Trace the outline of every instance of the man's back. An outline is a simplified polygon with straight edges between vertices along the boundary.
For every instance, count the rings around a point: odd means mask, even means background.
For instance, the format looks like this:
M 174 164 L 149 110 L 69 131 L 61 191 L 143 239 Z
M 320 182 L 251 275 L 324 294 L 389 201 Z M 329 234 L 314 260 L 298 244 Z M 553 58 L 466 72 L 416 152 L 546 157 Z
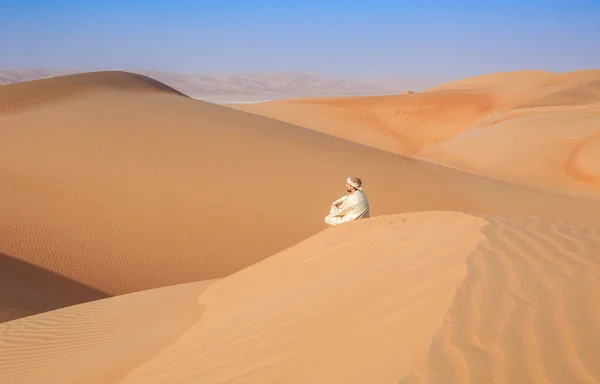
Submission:
M 367 198 L 364 192 L 358 190 L 348 195 L 348 196 L 340 208 L 340 210 L 347 209 L 347 213 L 344 214 L 344 218 L 347 219 L 346 221 L 354 220 L 362 218 L 369 218 L 369 203 Z

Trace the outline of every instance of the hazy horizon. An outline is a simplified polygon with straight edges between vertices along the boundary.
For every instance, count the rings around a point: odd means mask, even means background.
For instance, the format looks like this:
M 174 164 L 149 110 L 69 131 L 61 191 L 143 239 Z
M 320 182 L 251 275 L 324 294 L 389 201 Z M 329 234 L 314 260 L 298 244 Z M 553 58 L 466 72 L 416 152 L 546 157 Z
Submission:
M 474 1 L 441 2 L 431 1 L 414 4 L 408 1 L 372 1 L 366 4 L 356 1 L 334 1 L 326 5 L 311 1 L 300 3 L 225 1 L 212 4 L 183 0 L 168 2 L 132 0 L 125 4 L 115 1 L 82 4 L 72 1 L 0 1 L 0 69 L 103 70 L 107 69 L 142 70 L 211 75 L 221 74 L 303 72 L 332 77 L 412 88 L 422 88 L 459 78 L 494 72 L 532 69 L 562 72 L 600 67 L 600 1 L 578 1 L 567 4 L 556 1 L 536 1 L 525 4 L 510 0 L 501 5 L 484 5 Z

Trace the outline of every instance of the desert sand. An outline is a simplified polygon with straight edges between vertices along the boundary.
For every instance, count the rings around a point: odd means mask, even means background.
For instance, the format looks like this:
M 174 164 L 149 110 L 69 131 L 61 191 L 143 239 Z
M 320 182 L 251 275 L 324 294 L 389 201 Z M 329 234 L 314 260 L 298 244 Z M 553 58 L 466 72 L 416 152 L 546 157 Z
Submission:
M 0 369 L 5 383 L 200 383 L 307 383 L 414 383 L 561 383 L 600 382 L 600 370 L 596 362 L 600 349 L 599 312 L 600 287 L 598 283 L 600 227 L 573 222 L 558 222 L 536 218 L 503 216 L 475 216 L 454 212 L 423 212 L 378 217 L 332 228 L 221 280 L 186 284 L 129 294 L 84 304 L 0 324 Z
M 0 87 L 0 218 L 0 375 L 3 383 L 516 383 L 600 382 L 600 369 L 595 361 L 600 353 L 600 206 L 589 177 L 583 186 L 568 183 L 549 160 L 535 165 L 555 174 L 524 183 L 513 174 L 498 175 L 482 160 L 474 159 L 472 171 L 418 155 L 457 140 L 471 131 L 470 124 L 494 126 L 534 116 L 536 122 L 552 108 L 568 117 L 586 111 L 594 120 L 595 71 L 564 75 L 542 72 L 518 72 L 456 81 L 425 93 L 381 97 L 277 102 L 258 106 L 299 116 L 295 103 L 306 107 L 304 118 L 324 121 L 323 129 L 296 121 L 284 121 L 192 99 L 148 77 L 118 71 L 72 75 Z M 387 141 L 374 130 L 357 124 L 350 136 L 330 131 L 332 121 L 352 111 L 335 103 L 354 103 L 355 109 L 406 98 L 427 100 L 433 94 L 447 101 L 446 112 L 423 118 L 433 129 L 403 149 L 381 147 Z M 344 179 L 351 174 L 363 178 L 373 217 L 328 229 L 323 222 L 331 201 L 344 194 Z M 571 168 L 588 175 L 599 165 L 594 140 L 578 139 L 593 132 L 593 123 L 568 133 L 581 146 Z M 506 167 L 522 171 L 529 165 L 489 153 Z M 476 97 L 483 82 L 494 98 L 492 103 Z M 532 138 L 519 149 L 550 151 Z M 559 135 L 558 128 L 538 132 L 539 137 Z M 459 122 L 436 132 L 446 119 Z M 415 100 L 415 116 L 423 111 Z
M 407 155 L 493 178 L 538 188 L 560 190 L 564 193 L 577 193 L 600 197 L 600 165 L 595 150 L 600 133 L 600 70 L 583 70 L 564 74 L 541 71 L 518 71 L 477 76 L 441 85 L 419 93 L 372 97 L 350 97 L 294 99 L 244 105 L 230 105 L 234 108 L 298 125 L 384 150 Z

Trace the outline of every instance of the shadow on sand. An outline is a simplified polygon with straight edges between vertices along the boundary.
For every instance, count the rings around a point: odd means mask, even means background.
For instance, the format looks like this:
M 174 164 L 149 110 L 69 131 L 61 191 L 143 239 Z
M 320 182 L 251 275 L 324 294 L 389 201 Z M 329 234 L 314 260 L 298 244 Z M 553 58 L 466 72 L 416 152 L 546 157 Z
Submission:
M 0 253 L 0 323 L 64 307 L 109 297 L 110 295 L 74 281 L 66 277 L 28 263 Z

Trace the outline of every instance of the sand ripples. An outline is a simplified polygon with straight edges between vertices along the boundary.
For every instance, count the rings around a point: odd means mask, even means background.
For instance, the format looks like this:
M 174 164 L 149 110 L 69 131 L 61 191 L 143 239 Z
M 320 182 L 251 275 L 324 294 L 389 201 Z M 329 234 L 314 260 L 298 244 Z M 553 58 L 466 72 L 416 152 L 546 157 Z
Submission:
M 600 353 L 600 283 L 598 279 L 600 259 L 600 228 L 577 223 L 555 222 L 541 219 L 487 216 L 489 225 L 483 229 L 487 238 L 468 261 L 469 273 L 464 283 L 458 288 L 454 302 L 441 329 L 434 338 L 425 364 L 407 382 L 455 383 L 600 383 L 600 369 L 596 361 Z

